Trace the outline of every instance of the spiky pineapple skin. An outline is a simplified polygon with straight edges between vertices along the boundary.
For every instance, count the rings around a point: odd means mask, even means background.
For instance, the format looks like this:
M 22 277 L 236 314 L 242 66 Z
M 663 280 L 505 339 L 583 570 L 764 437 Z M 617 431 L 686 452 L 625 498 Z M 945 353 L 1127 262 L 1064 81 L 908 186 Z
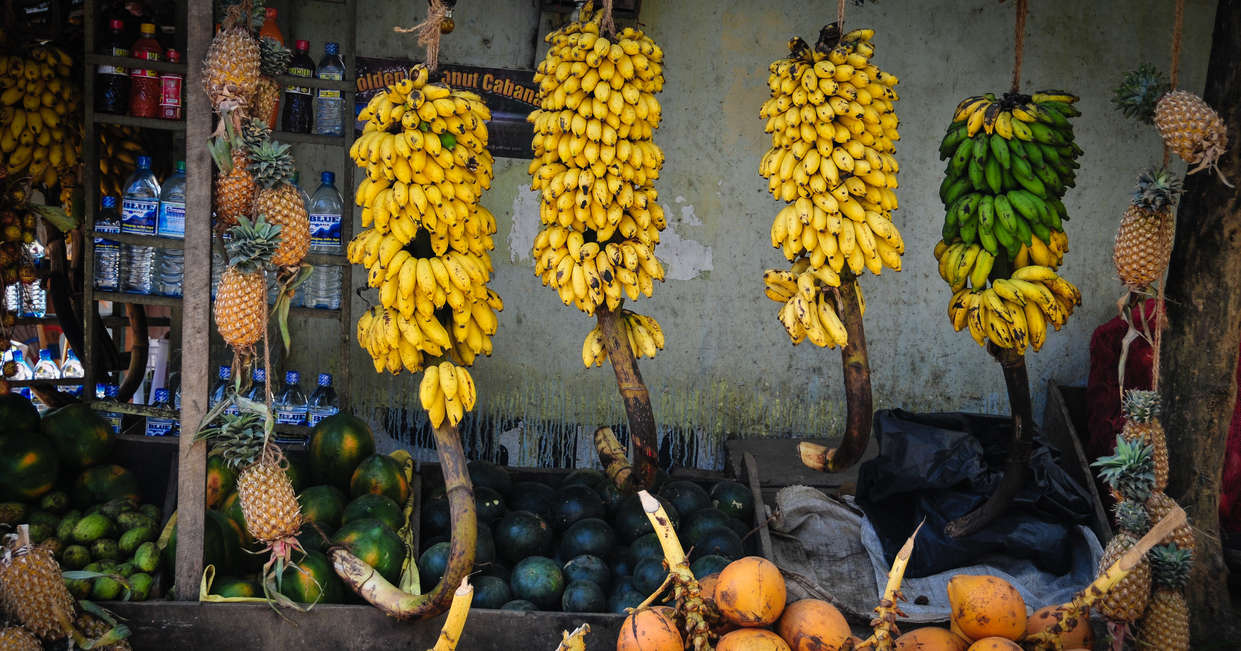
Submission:
M 236 224 L 238 215 L 249 215 L 253 204 L 256 186 L 253 178 L 247 167 L 247 159 L 239 150 L 233 150 L 233 170 L 218 179 L 215 198 L 215 209 L 218 222 L 224 228 L 230 227 Z
M 1142 616 L 1146 608 L 1150 593 L 1151 573 L 1149 562 L 1144 557 L 1123 580 L 1116 584 L 1100 602 L 1099 608 L 1109 619 L 1125 622 L 1133 622 Z M 1137 542 L 1137 538 L 1123 531 L 1116 534 L 1109 542 L 1100 561 L 1099 572 L 1104 572 Z
M 1138 649 L 1154 651 L 1188 651 L 1190 638 L 1188 608 L 1185 597 L 1175 590 L 1157 589 L 1152 595 L 1147 606 L 1146 611 L 1138 625 L 1135 634 Z
M 280 246 L 272 258 L 272 264 L 279 267 L 299 265 L 308 252 L 310 239 L 308 215 L 299 191 L 292 184 L 282 183 L 270 189 L 265 188 L 257 190 L 253 206 L 253 214 L 266 216 L 268 222 L 282 226 Z
M 211 100 L 213 107 L 217 112 L 245 106 L 260 76 L 261 53 L 258 41 L 244 27 L 232 26 L 219 30 L 209 45 L 203 68 L 203 79 L 204 89 Z
M 262 76 L 257 83 L 251 102 L 251 115 L 274 127 L 276 123 L 280 92 L 279 84 L 270 77 Z
M 1213 163 L 1226 148 L 1227 142 L 1226 128 L 1220 116 L 1199 97 L 1186 91 L 1176 90 L 1164 95 L 1155 106 L 1154 121 L 1166 145 L 1175 153 L 1189 164 Z
M 105 621 L 88 613 L 82 613 L 75 622 L 75 627 L 88 638 L 94 640 L 109 632 L 111 628 Z M 132 647 L 126 639 L 112 644 L 92 647 L 100 651 L 131 651 Z
M 16 626 L 9 626 L 11 627 L 0 628 L 0 651 L 42 651 L 43 647 L 38 638 L 32 633 L 23 628 Z
M 1122 283 L 1127 287 L 1135 290 L 1144 288 L 1161 278 L 1169 263 L 1172 248 L 1174 225 L 1171 215 L 1145 210 L 1137 206 L 1130 206 L 1125 212 L 1115 237 L 1113 258 L 1117 273 Z
M 218 330 L 226 343 L 235 348 L 244 348 L 255 345 L 262 337 L 265 325 L 266 299 L 266 285 L 264 273 L 260 271 L 247 273 L 229 266 L 224 272 L 219 282 L 214 307 L 214 315 Z
M 1145 506 L 1152 523 L 1156 523 L 1179 506 L 1174 500 L 1161 491 L 1157 491 L 1152 493 Z M 1194 551 L 1196 544 L 1192 528 L 1187 524 L 1178 527 L 1170 534 L 1160 541 L 1160 544 L 1174 544 L 1179 548 Z
M 13 554 L 9 563 L 0 562 L 0 606 L 18 620 L 26 629 L 45 640 L 55 640 L 66 636 L 66 626 L 74 620 L 74 601 L 63 581 L 60 568 L 54 558 L 52 550 L 40 545 Z
M 292 485 L 287 475 L 277 462 L 261 461 L 246 468 L 237 479 L 239 500 L 249 533 L 258 541 L 268 543 L 296 536 L 302 526 L 302 516 L 299 503 Z

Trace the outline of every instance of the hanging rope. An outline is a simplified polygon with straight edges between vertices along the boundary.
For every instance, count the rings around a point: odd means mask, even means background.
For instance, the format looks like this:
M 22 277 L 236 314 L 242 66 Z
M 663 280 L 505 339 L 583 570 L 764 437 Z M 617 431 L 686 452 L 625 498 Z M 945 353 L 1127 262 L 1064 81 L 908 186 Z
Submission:
M 1012 75 L 1011 91 L 1015 93 L 1019 92 L 1021 79 L 1027 9 L 1027 0 L 1016 0 L 1015 34 L 1014 49 L 1014 65 Z
M 1170 91 L 1177 89 L 1179 81 L 1179 67 L 1181 55 L 1184 12 L 1184 0 L 1176 0 L 1175 4 L 1170 69 Z M 1163 147 L 1162 165 L 1166 167 L 1169 163 L 1171 153 L 1166 141 Z
M 429 72 L 433 73 L 437 70 L 441 32 L 441 24 L 449 16 L 449 10 L 442 0 L 429 0 L 429 8 L 425 20 L 411 28 L 397 26 L 393 28 L 396 33 L 416 33 L 418 44 L 426 48 L 425 64 Z
M 1157 308 L 1154 318 L 1154 329 L 1152 345 L 1152 391 L 1158 391 L 1160 377 L 1161 344 L 1164 327 L 1163 321 L 1165 309 L 1164 298 L 1164 283 L 1161 279 L 1158 286 L 1156 304 Z M 1175 6 L 1170 71 L 1170 89 L 1174 90 L 1178 87 L 1179 75 L 1179 65 L 1181 56 L 1184 13 L 1185 0 L 1175 0 Z M 1167 166 L 1170 160 L 1170 151 L 1165 141 L 1163 149 L 1163 166 Z M 1173 220 L 1173 232 L 1175 232 L 1175 214 Z
M 601 20 L 600 27 L 601 31 L 606 32 L 610 37 L 615 37 L 616 31 L 613 15 L 613 0 L 602 0 L 600 7 Z
M 843 33 L 845 14 L 845 8 L 846 0 L 837 0 L 836 23 L 841 33 Z

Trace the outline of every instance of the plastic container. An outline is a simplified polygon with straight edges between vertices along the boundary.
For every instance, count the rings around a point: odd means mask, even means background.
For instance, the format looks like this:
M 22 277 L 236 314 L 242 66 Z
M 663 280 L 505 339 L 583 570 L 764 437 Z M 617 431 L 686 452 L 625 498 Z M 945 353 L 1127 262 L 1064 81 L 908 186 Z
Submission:
M 33 375 L 33 379 L 40 380 L 56 380 L 61 378 L 59 367 L 55 361 L 50 347 L 39 350 L 39 359 L 34 368 Z M 49 408 L 44 403 L 35 396 L 32 401 L 40 413 L 44 412 Z
M 109 428 L 113 434 L 117 434 L 121 433 L 123 425 L 123 415 L 118 412 L 100 412 L 100 416 L 107 422 Z M 114 384 L 98 383 L 96 386 L 96 398 L 116 401 L 119 391 L 119 387 Z
M 159 116 L 160 92 L 160 76 L 158 71 L 152 69 L 136 68 L 130 71 L 129 115 L 137 117 L 155 118 Z M 156 31 L 154 23 L 142 23 L 140 29 L 141 37 L 131 46 L 132 57 L 152 61 L 161 61 L 165 52 L 155 36 Z
M 61 364 L 59 370 L 61 379 L 80 379 L 84 377 L 84 367 L 72 348 L 69 348 L 66 353 L 66 357 Z M 84 388 L 80 383 L 75 385 L 62 385 L 58 387 L 61 392 L 80 397 L 83 394 Z
M 277 18 L 278 14 L 276 8 L 269 7 L 265 9 L 265 18 L 259 32 L 259 38 L 269 37 L 283 45 L 285 41 L 282 33 L 277 23 Z
M 174 72 L 160 72 L 160 88 L 159 117 L 168 120 L 181 120 L 183 116 L 183 106 L 182 99 L 184 76 Z M 178 63 L 182 60 L 180 53 L 174 49 L 169 49 L 167 53 L 167 60 L 172 63 Z
M 159 237 L 184 240 L 186 203 L 185 198 L 185 161 L 177 161 L 175 173 L 166 180 L 161 191 L 156 233 Z M 168 248 L 159 248 L 157 255 L 157 270 L 156 289 L 157 293 L 168 296 L 181 296 L 184 271 L 184 249 Z
M 129 71 L 122 66 L 100 65 L 96 67 L 95 90 L 95 111 L 100 113 L 117 114 L 126 114 L 129 106 L 130 84 Z M 129 57 L 129 46 L 124 41 L 124 23 L 117 18 L 109 23 L 109 35 L 98 52 L 107 56 Z
M 344 132 L 343 98 L 341 90 L 321 88 L 316 91 L 313 110 L 314 118 L 313 135 L 343 136 Z M 339 54 L 338 43 L 328 41 L 325 45 L 325 54 L 318 64 L 316 76 L 320 79 L 327 80 L 343 81 L 345 73 L 344 61 Z
M 259 403 L 265 402 L 265 392 L 266 374 L 265 369 L 259 368 L 255 368 L 252 372 L 252 385 L 249 390 L 245 395 L 246 398 Z
M 173 418 L 147 417 L 145 436 L 176 436 L 179 432 L 179 421 Z M 172 410 L 174 408 L 169 390 L 162 387 L 154 390 L 154 399 L 151 404 L 152 407 Z
M 155 234 L 157 224 L 161 191 L 160 186 L 150 168 L 150 157 L 140 156 L 138 160 L 138 168 L 126 181 L 121 210 L 121 233 L 150 236 Z M 126 244 L 122 246 L 123 287 L 125 291 L 149 295 L 153 290 L 154 265 L 154 248 L 149 246 Z
M 328 170 L 321 173 L 321 184 L 311 197 L 308 208 L 311 236 L 310 251 L 318 253 L 338 254 L 342 251 L 341 226 L 344 199 L 334 185 L 334 174 Z M 302 306 L 310 308 L 339 309 L 341 301 L 341 287 L 342 269 L 336 265 L 318 265 L 313 267 L 311 276 L 304 282 Z
M 232 388 L 231 373 L 231 366 L 225 365 L 221 365 L 218 369 L 217 380 L 212 389 L 209 399 L 209 408 L 218 404 L 227 397 Z
M 285 87 L 282 114 L 282 131 L 294 133 L 310 133 L 313 120 L 312 95 L 310 87 L 290 85 Z M 287 74 L 291 76 L 310 78 L 315 76 L 316 69 L 314 62 L 308 55 L 309 42 L 305 40 L 297 40 L 295 46 L 294 53 Z
M 324 373 L 318 375 L 318 386 L 308 399 L 307 418 L 307 424 L 313 427 L 326 418 L 339 412 L 339 403 L 337 395 L 332 385 L 332 375 Z
M 291 370 L 286 372 L 284 384 L 274 401 L 277 423 L 288 425 L 305 425 L 307 421 L 307 402 L 305 394 L 301 390 L 299 384 L 301 375 L 296 371 Z
M 117 198 L 113 196 L 105 196 L 102 200 L 102 208 L 95 221 L 94 256 L 95 261 L 94 274 L 94 285 L 98 290 L 115 292 L 120 290 L 121 250 L 119 242 L 98 235 L 120 234 L 121 230 L 121 218 L 117 206 Z

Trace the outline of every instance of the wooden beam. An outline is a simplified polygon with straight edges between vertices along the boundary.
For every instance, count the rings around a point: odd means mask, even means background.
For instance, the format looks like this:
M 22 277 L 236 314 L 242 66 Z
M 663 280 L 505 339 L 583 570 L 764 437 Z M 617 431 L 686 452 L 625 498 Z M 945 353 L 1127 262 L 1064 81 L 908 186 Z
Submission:
M 176 598 L 183 600 L 196 599 L 203 565 L 203 536 L 205 513 L 205 476 L 206 446 L 193 437 L 206 411 L 209 392 L 209 353 L 211 254 L 211 200 L 213 164 L 206 146 L 212 126 L 212 111 L 202 87 L 201 65 L 213 34 L 212 2 L 195 2 L 188 5 L 186 30 L 188 67 L 184 98 L 187 121 L 186 138 L 186 226 L 184 256 L 182 347 L 181 373 L 182 385 L 181 438 L 179 442 L 178 485 L 178 538 L 175 572 Z
M 1188 176 L 1178 216 L 1174 247 L 1166 287 L 1167 328 L 1162 345 L 1161 391 L 1165 405 L 1163 421 L 1170 455 L 1170 481 L 1166 492 L 1187 510 L 1196 536 L 1195 562 L 1187 592 L 1194 648 L 1227 639 L 1238 639 L 1238 619 L 1230 607 L 1226 568 L 1220 543 L 1218 506 L 1225 447 L 1236 398 L 1235 376 L 1241 329 L 1241 195 L 1208 171 Z M 1221 114 L 1229 133 L 1229 148 L 1220 159 L 1220 169 L 1234 184 L 1241 180 L 1241 65 L 1241 0 L 1220 0 L 1217 7 L 1204 99 Z

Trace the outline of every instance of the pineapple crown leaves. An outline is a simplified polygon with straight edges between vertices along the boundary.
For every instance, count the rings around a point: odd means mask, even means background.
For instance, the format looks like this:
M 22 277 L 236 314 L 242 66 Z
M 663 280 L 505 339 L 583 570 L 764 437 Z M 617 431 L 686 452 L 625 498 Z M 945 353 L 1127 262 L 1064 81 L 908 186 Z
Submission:
M 261 74 L 272 77 L 286 73 L 290 64 L 292 56 L 291 50 L 273 38 L 265 36 L 260 39 Z
M 289 145 L 268 139 L 264 140 L 250 148 L 250 163 L 248 168 L 259 186 L 268 189 L 275 188 L 282 184 L 291 183 L 295 168 Z
M 204 420 L 204 424 L 195 435 L 195 440 L 209 441 L 213 446 L 212 453 L 220 455 L 230 467 L 239 469 L 248 467 L 261 459 L 267 446 L 269 411 L 266 405 L 233 394 L 220 402 Z M 227 407 L 237 405 L 237 413 L 227 413 Z
M 1134 206 L 1159 214 L 1170 214 L 1182 190 L 1180 179 L 1175 176 L 1166 168 L 1151 168 L 1139 174 L 1132 202 Z M 1157 393 L 1154 397 L 1154 413 L 1157 417 L 1159 398 Z M 1147 391 L 1131 391 L 1127 393 L 1154 393 Z
M 1152 124 L 1156 105 L 1161 97 L 1170 90 L 1170 84 L 1166 76 L 1151 64 L 1144 64 L 1126 74 L 1119 85 L 1114 91 L 1112 102 L 1124 116 L 1136 119 L 1147 124 Z
M 1142 504 L 1128 500 L 1122 500 L 1116 505 L 1115 514 L 1119 529 L 1131 533 L 1138 537 L 1144 535 L 1149 529 L 1151 525 L 1149 514 Z
M 280 245 L 281 225 L 268 223 L 263 214 L 253 223 L 244 215 L 238 215 L 237 219 L 238 223 L 228 230 L 232 237 L 225 245 L 229 258 L 229 265 L 243 273 L 253 273 L 265 268 Z
M 1140 423 L 1148 423 L 1155 420 L 1159 417 L 1161 407 L 1159 394 L 1155 391 L 1131 389 L 1124 392 L 1122 399 L 1122 411 L 1127 419 Z
M 264 120 L 252 117 L 243 122 L 240 137 L 244 148 L 243 152 L 249 152 L 260 146 L 263 141 L 270 139 L 271 129 Z
M 1125 499 L 1140 503 L 1145 502 L 1152 492 L 1155 482 L 1152 446 L 1137 440 L 1130 441 L 1120 436 L 1117 441 L 1115 454 L 1097 460 L 1092 465 L 1099 469 L 1099 477 Z
M 1156 585 L 1170 589 L 1179 590 L 1185 587 L 1192 565 L 1192 551 L 1180 548 L 1173 544 L 1155 546 L 1148 554 L 1148 558 L 1152 571 L 1152 577 Z

